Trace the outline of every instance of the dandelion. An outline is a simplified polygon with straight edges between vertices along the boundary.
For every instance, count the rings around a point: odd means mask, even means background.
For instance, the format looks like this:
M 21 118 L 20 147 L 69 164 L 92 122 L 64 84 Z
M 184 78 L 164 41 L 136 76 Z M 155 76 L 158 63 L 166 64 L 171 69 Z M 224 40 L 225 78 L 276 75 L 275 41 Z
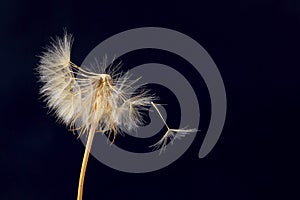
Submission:
M 108 135 L 108 139 L 112 138 L 112 144 L 120 130 L 131 131 L 144 124 L 143 115 L 142 110 L 147 110 L 153 105 L 167 128 L 167 130 L 162 139 L 152 146 L 165 150 L 167 142 L 170 138 L 172 144 L 175 138 L 180 138 L 191 132 L 195 132 L 195 129 L 171 129 L 166 123 L 156 105 L 152 102 L 158 99 L 146 89 L 141 91 L 137 90 L 136 83 L 139 79 L 131 80 L 130 73 L 115 73 L 121 66 L 108 67 L 104 61 L 100 67 L 101 73 L 97 73 L 83 69 L 75 64 L 70 60 L 72 43 L 73 41 L 72 36 L 65 33 L 64 37 L 53 39 L 51 45 L 47 47 L 40 57 L 40 60 L 37 69 L 40 81 L 43 85 L 40 90 L 41 95 L 44 97 L 48 107 L 55 113 L 59 121 L 70 127 L 72 131 L 77 130 L 80 136 L 87 135 L 87 141 L 81 168 L 78 189 L 78 193 L 77 200 L 81 200 L 83 193 L 83 186 L 86 168 L 93 139 L 95 133 L 98 132 Z M 81 124 L 79 128 L 75 129 L 75 123 Z

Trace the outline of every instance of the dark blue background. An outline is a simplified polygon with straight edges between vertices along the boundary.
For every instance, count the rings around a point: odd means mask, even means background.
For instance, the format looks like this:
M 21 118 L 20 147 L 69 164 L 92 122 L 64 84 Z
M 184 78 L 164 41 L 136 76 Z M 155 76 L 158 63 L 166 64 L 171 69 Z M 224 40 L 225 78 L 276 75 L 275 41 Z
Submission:
M 49 36 L 61 35 L 64 27 L 76 37 L 72 51 L 72 59 L 74 63 L 81 63 L 89 52 L 103 40 L 117 33 L 133 28 L 148 26 L 164 27 L 179 31 L 198 41 L 208 52 L 216 63 L 222 75 L 228 97 L 228 114 L 223 132 L 219 141 L 211 153 L 201 161 L 197 156 L 203 136 L 198 136 L 192 146 L 181 158 L 171 165 L 159 171 L 143 174 L 129 174 L 110 169 L 91 157 L 88 164 L 84 190 L 84 199 L 269 199 L 296 199 L 296 191 L 299 196 L 299 182 L 296 178 L 297 161 L 299 157 L 297 150 L 299 136 L 299 96 L 300 14 L 300 2 L 295 0 L 276 1 L 266 0 L 241 0 L 231 1 L 213 0 L 192 2 L 184 1 L 150 1 L 131 3 L 124 1 L 100 1 L 96 4 L 85 1 L 78 3 L 70 1 L 1 1 L 0 7 L 1 43 L 1 82 L 0 86 L 1 96 L 0 183 L 0 200 L 76 199 L 77 185 L 84 148 L 81 142 L 62 125 L 56 123 L 55 118 L 47 114 L 47 109 L 39 96 L 39 86 L 34 70 L 38 62 L 37 56 L 49 42 Z M 190 81 L 195 78 L 191 74 Z

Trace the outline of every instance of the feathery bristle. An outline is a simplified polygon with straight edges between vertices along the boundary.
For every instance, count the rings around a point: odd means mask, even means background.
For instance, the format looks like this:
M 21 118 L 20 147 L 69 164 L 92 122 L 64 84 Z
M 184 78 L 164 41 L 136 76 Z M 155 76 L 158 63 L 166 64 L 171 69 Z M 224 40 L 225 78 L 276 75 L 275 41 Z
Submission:
M 72 42 L 72 38 L 71 35 L 64 34 L 66 35 L 62 39 L 58 38 L 51 43 L 51 46 L 46 47 L 46 49 L 40 57 L 40 62 L 37 70 L 40 76 L 40 81 L 44 83 L 40 91 L 40 93 L 44 96 L 46 101 L 49 108 L 55 112 L 60 120 L 66 124 L 69 125 L 79 111 L 81 102 L 80 91 L 79 85 L 78 85 L 70 67 L 70 50 Z

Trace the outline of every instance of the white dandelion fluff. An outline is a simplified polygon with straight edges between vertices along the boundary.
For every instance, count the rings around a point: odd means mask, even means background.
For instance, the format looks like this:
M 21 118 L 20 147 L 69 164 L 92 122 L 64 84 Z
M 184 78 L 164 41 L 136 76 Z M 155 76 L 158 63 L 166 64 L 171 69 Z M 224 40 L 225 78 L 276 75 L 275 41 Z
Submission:
M 47 106 L 55 112 L 59 119 L 67 125 L 69 125 L 79 111 L 80 110 L 81 98 L 80 89 L 78 84 L 71 69 L 70 62 L 70 49 L 72 44 L 72 40 L 71 35 L 65 34 L 64 39 L 56 38 L 52 43 L 52 45 L 47 47 L 45 52 L 40 57 L 40 61 L 39 65 L 37 69 L 40 76 L 40 81 L 44 83 L 43 87 L 41 88 L 40 93 L 44 96 L 47 103 Z
M 116 136 L 118 128 L 121 127 L 126 130 L 132 130 L 144 123 L 139 108 L 143 108 L 150 105 L 155 98 L 146 91 L 139 94 L 133 94 L 128 90 L 136 90 L 134 84 L 137 80 L 131 81 L 128 72 L 122 75 L 113 80 L 112 76 L 116 77 L 116 74 L 99 74 L 87 71 L 79 67 L 70 61 L 70 52 L 72 41 L 72 36 L 65 34 L 63 39 L 57 38 L 46 50 L 40 57 L 40 63 L 37 69 L 40 75 L 40 79 L 44 84 L 39 92 L 45 97 L 48 107 L 54 111 L 59 119 L 68 126 L 73 126 L 77 120 L 81 125 L 79 131 L 81 135 L 88 132 L 93 124 L 97 125 L 96 132 L 113 131 L 114 137 Z M 104 73 L 106 66 L 101 66 Z
M 135 84 L 139 79 L 131 80 L 130 73 L 116 73 L 121 65 L 111 66 L 107 66 L 105 61 L 99 66 L 101 73 L 97 73 L 86 70 L 78 66 L 71 61 L 71 48 L 73 40 L 71 35 L 65 34 L 63 38 L 57 38 L 52 41 L 51 45 L 47 47 L 40 57 L 40 60 L 37 69 L 40 81 L 43 84 L 40 90 L 41 95 L 44 97 L 48 107 L 55 113 L 59 121 L 74 129 L 76 123 L 80 124 L 80 127 L 76 129 L 80 135 L 87 134 L 88 138 L 82 163 L 79 181 L 77 199 L 81 200 L 83 192 L 83 185 L 85 173 L 93 138 L 95 133 L 99 132 L 108 134 L 108 138 L 113 137 L 112 142 L 113 143 L 119 130 L 131 131 L 144 124 L 143 110 L 148 110 L 153 105 L 167 128 L 167 131 L 161 139 L 152 147 L 161 148 L 161 151 L 166 149 L 166 145 L 169 139 L 172 143 L 175 139 L 183 137 L 188 133 L 198 131 L 194 129 L 171 129 L 164 120 L 159 110 L 153 101 L 159 99 L 150 93 L 149 90 L 137 90 L 139 87 Z

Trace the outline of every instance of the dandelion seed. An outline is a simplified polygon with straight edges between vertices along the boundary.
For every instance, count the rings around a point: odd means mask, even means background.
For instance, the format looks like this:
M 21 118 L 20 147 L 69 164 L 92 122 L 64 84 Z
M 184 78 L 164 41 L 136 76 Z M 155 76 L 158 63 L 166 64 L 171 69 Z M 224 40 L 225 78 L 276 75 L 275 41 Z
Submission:
M 184 137 L 188 134 L 192 132 L 196 132 L 199 130 L 195 129 L 186 129 L 188 128 L 177 129 L 169 128 L 169 127 L 164 119 L 156 105 L 152 102 L 151 103 L 155 109 L 158 113 L 163 122 L 167 129 L 167 130 L 161 139 L 155 144 L 150 146 L 151 147 L 152 147 L 155 149 L 160 149 L 160 154 L 164 151 L 166 151 L 166 148 L 168 140 L 173 144 L 175 139 L 180 139 Z
M 40 80 L 43 84 L 40 90 L 41 95 L 44 97 L 48 107 L 55 113 L 59 121 L 70 127 L 72 131 L 77 130 L 80 136 L 87 134 L 87 141 L 80 174 L 77 199 L 81 200 L 83 193 L 83 186 L 86 168 L 94 135 L 96 132 L 107 133 L 109 140 L 112 136 L 112 143 L 114 142 L 117 134 L 121 130 L 131 131 L 144 124 L 142 109 L 147 110 L 152 104 L 155 108 L 168 130 L 160 141 L 153 145 L 156 148 L 161 148 L 161 151 L 166 149 L 166 144 L 169 138 L 172 143 L 175 139 L 183 137 L 188 133 L 195 132 L 195 129 L 173 129 L 169 128 L 153 101 L 158 99 L 147 90 L 136 92 L 139 87 L 135 85 L 138 79 L 132 81 L 129 73 L 115 73 L 121 65 L 111 66 L 107 66 L 105 59 L 100 67 L 101 74 L 85 70 L 70 61 L 72 41 L 73 42 L 72 36 L 66 33 L 62 39 L 57 38 L 52 41 L 51 45 L 47 47 L 40 57 L 39 64 L 37 68 Z M 75 129 L 75 123 L 79 123 L 80 127 Z

